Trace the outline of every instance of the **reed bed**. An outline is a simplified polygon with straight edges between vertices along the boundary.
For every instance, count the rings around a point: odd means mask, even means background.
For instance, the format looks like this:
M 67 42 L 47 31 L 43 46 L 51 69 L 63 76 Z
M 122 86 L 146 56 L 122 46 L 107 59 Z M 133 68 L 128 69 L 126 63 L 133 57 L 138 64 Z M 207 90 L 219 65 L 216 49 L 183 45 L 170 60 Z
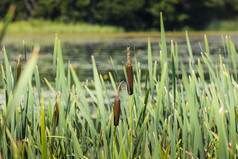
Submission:
M 188 71 L 181 61 L 177 44 L 171 40 L 171 52 L 167 52 L 167 47 L 163 21 L 161 15 L 161 31 L 160 54 L 156 59 L 152 59 L 152 53 L 150 41 L 148 41 L 148 70 L 145 74 L 141 73 L 139 60 L 135 55 L 135 60 L 129 62 L 131 68 L 135 68 L 129 74 L 126 67 L 122 65 L 125 76 L 125 83 L 120 85 L 117 91 L 118 79 L 116 73 L 121 70 L 116 69 L 112 57 L 111 62 L 115 71 L 115 76 L 109 71 L 110 80 L 105 81 L 97 69 L 94 56 L 92 59 L 94 81 L 91 81 L 93 88 L 89 88 L 87 84 L 80 81 L 72 65 L 68 63 L 66 71 L 63 61 L 60 40 L 56 37 L 54 48 L 53 63 L 55 74 L 55 81 L 50 82 L 45 78 L 41 82 L 37 64 L 39 47 L 35 47 L 31 57 L 26 64 L 20 60 L 13 66 L 9 65 L 6 49 L 4 47 L 4 63 L 1 67 L 2 75 L 1 79 L 4 91 L 4 100 L 0 114 L 0 158 L 102 158 L 164 158 L 222 158 L 236 158 L 238 150 L 237 137 L 238 106 L 237 61 L 237 54 L 234 45 L 229 37 L 224 38 L 224 54 L 220 54 L 220 63 L 215 65 L 210 57 L 209 45 L 206 35 L 204 39 L 204 48 L 199 59 L 193 59 L 193 53 L 188 34 L 186 33 L 189 61 Z M 40 85 L 45 82 L 55 98 L 43 98 L 44 90 Z M 117 96 L 108 93 L 109 89 L 118 92 Z M 208 69 L 208 76 L 204 77 L 204 68 Z M 24 64 L 24 68 L 21 72 L 20 64 Z M 128 95 L 125 85 L 129 88 Z M 94 102 L 88 101 L 89 96 Z M 111 98 L 116 98 L 114 107 L 114 102 Z M 229 60 L 224 62 L 224 58 Z M 92 115 L 93 111 L 97 114 Z

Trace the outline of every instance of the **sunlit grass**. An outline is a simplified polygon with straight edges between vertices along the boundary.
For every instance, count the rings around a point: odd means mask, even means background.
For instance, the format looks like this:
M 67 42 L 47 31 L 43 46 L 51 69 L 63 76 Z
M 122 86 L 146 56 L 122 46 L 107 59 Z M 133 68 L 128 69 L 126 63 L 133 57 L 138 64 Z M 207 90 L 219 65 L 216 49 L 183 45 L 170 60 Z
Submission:
M 38 35 L 43 34 L 53 34 L 57 33 L 64 34 L 68 34 L 93 33 L 100 33 L 98 34 L 107 33 L 113 33 L 117 32 L 118 33 L 123 32 L 123 29 L 119 27 L 108 26 L 98 25 L 96 24 L 92 25 L 85 23 L 69 23 L 57 22 L 41 20 L 30 20 L 26 21 L 20 21 L 12 22 L 9 27 L 8 29 L 8 33 L 11 34 L 29 34 L 33 35 L 34 34 Z M 0 22 L 0 28 L 3 24 L 3 22 Z

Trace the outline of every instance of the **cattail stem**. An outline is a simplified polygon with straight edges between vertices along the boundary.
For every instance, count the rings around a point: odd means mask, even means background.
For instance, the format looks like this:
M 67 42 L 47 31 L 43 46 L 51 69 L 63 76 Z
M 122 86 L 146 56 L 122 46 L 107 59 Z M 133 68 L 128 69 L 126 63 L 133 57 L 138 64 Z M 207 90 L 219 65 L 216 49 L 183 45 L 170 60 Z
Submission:
M 116 140 L 116 127 L 114 127 L 114 137 L 113 150 L 113 159 L 115 158 L 115 150 L 116 146 L 115 148 Z
M 120 82 L 120 83 L 117 90 L 117 94 L 116 98 L 119 98 L 119 94 L 121 86 L 124 81 Z
M 129 100 L 130 114 L 130 136 L 132 140 L 132 135 L 133 137 L 132 132 L 132 109 L 131 96 L 129 96 Z M 131 147 L 133 147 L 132 143 L 133 143 L 131 140 L 130 144 L 131 142 L 130 147 L 131 151 L 133 148 Z M 132 156 L 132 158 L 133 158 L 133 157 Z

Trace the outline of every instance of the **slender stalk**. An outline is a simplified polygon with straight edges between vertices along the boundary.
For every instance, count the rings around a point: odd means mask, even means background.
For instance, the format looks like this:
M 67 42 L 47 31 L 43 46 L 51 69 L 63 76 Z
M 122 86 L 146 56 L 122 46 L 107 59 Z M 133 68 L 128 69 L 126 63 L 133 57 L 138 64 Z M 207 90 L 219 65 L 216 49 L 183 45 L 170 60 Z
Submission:
M 129 96 L 129 100 L 130 112 L 130 140 L 131 138 L 130 145 L 130 150 L 132 151 L 131 155 L 131 159 L 133 156 L 133 152 L 132 149 L 133 151 L 132 147 L 133 149 L 132 144 L 133 146 L 132 142 L 133 144 L 132 139 L 132 107 L 131 100 L 131 96 Z
M 116 127 L 114 127 L 114 137 L 113 150 L 113 159 L 115 158 L 115 150 L 116 146 L 115 148 L 116 140 Z

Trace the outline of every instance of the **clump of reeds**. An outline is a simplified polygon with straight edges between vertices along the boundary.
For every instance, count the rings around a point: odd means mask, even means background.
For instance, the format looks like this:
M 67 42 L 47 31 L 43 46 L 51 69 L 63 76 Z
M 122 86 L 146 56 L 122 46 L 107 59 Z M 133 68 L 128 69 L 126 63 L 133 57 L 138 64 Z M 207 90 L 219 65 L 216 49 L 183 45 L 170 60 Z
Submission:
M 126 70 L 127 74 L 128 82 L 127 90 L 129 95 L 132 95 L 133 93 L 133 74 L 131 62 L 130 57 L 130 46 L 127 46 L 127 65 Z
M 114 103 L 114 126 L 118 126 L 119 122 L 120 110 L 120 101 L 119 94 L 121 86 L 124 81 L 123 81 L 119 84 L 117 92 L 117 96 Z
M 223 44 L 224 51 L 228 54 L 220 55 L 220 63 L 212 63 L 218 59 L 213 54 L 209 54 L 208 42 L 205 36 L 205 47 L 201 55 L 202 61 L 194 62 L 193 54 L 188 35 L 186 35 L 188 50 L 190 56 L 189 65 L 185 67 L 182 61 L 179 65 L 178 49 L 177 44 L 171 43 L 171 59 L 167 58 L 167 48 L 163 24 L 161 20 L 161 66 L 161 71 L 157 67 L 157 62 L 153 60 L 150 43 L 148 41 L 148 72 L 143 71 L 139 64 L 135 66 L 135 90 L 132 97 L 119 99 L 120 88 L 122 83 L 116 88 L 114 77 L 109 73 L 111 82 L 105 81 L 99 74 L 93 57 L 93 65 L 94 80 L 92 80 L 93 88 L 87 87 L 88 81 L 83 88 L 84 84 L 80 82 L 74 68 L 69 66 L 68 75 L 65 75 L 65 70 L 60 42 L 56 39 L 54 55 L 55 59 L 56 81 L 54 86 L 45 78 L 47 86 L 55 95 L 55 90 L 62 90 L 56 94 L 58 100 L 53 103 L 50 95 L 46 98 L 41 94 L 40 77 L 36 65 L 39 48 L 35 48 L 31 57 L 26 63 L 18 81 L 18 86 L 14 88 L 14 84 L 17 76 L 17 61 L 14 67 L 14 75 L 8 59 L 5 48 L 3 49 L 4 57 L 4 65 L 1 65 L 1 82 L 3 86 L 0 92 L 6 92 L 4 99 L 0 101 L 0 158 L 23 158 L 26 152 L 28 158 L 113 158 L 222 158 L 237 158 L 238 154 L 237 147 L 238 100 L 237 65 L 237 53 L 231 39 L 226 37 Z M 117 93 L 114 109 L 114 123 L 110 122 L 112 118 L 110 109 L 111 99 L 107 89 L 112 87 Z M 46 113 L 44 109 L 44 99 L 50 102 Z M 123 67 L 126 79 L 133 80 L 128 75 L 125 67 Z M 32 77 L 35 69 L 35 83 Z M 150 88 L 146 85 L 150 81 Z M 41 107 L 41 113 L 37 108 Z M 96 93 L 92 92 L 95 87 Z M 95 116 L 93 110 L 98 114 Z M 108 109 L 104 109 L 107 104 Z M 54 106 L 53 112 L 50 110 Z M 37 88 L 38 94 L 34 89 Z

